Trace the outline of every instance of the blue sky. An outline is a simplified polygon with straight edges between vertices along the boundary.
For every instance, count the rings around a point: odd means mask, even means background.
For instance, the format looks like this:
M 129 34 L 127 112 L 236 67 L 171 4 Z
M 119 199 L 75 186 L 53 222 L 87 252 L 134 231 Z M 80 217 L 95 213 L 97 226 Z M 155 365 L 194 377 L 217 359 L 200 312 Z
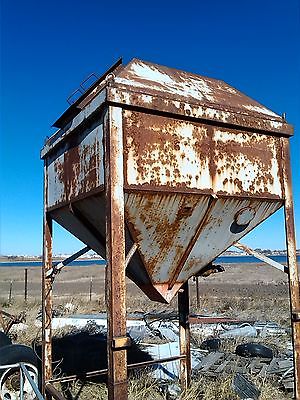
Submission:
M 300 26 L 299 2 L 295 0 L 262 0 L 242 1 L 238 0 L 184 1 L 120 1 L 108 2 L 92 0 L 63 0 L 41 1 L 1 0 L 1 141 L 0 145 L 1 197 L 0 254 L 40 254 L 42 246 L 42 229 L 43 167 L 38 155 L 46 137 L 53 133 L 52 124 L 67 107 L 66 98 L 91 71 L 101 74 L 119 57 L 123 56 L 125 63 L 134 57 L 224 80 L 278 113 L 286 112 L 288 121 L 295 126 L 295 137 L 291 140 L 296 226 L 300 233 L 300 170 L 299 166 L 300 120 L 300 73 L 299 50 Z M 285 248 L 282 211 L 278 213 L 245 238 L 244 242 L 254 247 L 269 248 Z M 79 249 L 81 244 L 60 228 L 55 227 L 54 252 L 68 253 Z

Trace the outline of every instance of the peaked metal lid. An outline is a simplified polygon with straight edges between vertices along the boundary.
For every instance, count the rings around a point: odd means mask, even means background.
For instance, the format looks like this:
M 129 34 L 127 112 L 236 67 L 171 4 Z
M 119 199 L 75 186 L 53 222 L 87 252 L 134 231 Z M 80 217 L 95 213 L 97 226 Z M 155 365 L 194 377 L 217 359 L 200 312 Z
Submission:
M 293 132 L 293 128 L 279 115 L 244 94 L 223 81 L 143 61 L 138 59 L 133 59 L 116 75 L 114 80 L 110 82 L 110 89 L 108 93 L 108 101 L 174 114 L 179 114 L 189 118 L 193 118 L 216 122 L 227 125 L 231 125 L 249 128 L 256 131 L 264 131 L 280 133 L 290 136 Z
M 70 107 L 66 111 L 53 125 L 61 129 L 92 100 L 103 89 L 107 91 L 107 101 L 111 103 L 145 109 L 172 114 L 182 115 L 187 118 L 204 120 L 211 123 L 217 123 L 223 125 L 240 126 L 255 131 L 261 131 L 272 132 L 289 136 L 293 134 L 293 127 L 286 123 L 285 119 L 271 110 L 257 102 L 223 81 L 159 65 L 133 58 L 125 67 L 120 60 L 114 65 L 85 93 Z
M 280 116 L 221 80 L 211 78 L 147 62 L 138 59 L 134 59 L 116 76 L 115 81 L 119 87 L 130 89 L 136 92 L 160 95 L 162 97 L 174 98 L 180 101 L 185 101 L 191 104 L 213 106 L 222 109 L 230 109 L 241 112 L 247 115 L 252 114 L 259 117 L 264 117 L 278 120 L 282 123 L 282 119 Z

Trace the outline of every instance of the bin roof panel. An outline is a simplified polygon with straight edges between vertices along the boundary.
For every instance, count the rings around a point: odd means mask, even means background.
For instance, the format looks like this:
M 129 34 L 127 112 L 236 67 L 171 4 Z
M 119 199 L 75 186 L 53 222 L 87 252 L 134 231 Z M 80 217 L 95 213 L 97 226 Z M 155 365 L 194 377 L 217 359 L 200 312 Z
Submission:
M 115 78 L 116 83 L 134 91 L 147 94 L 154 94 L 163 97 L 170 97 L 193 104 L 199 104 L 210 106 L 214 105 L 221 109 L 226 109 L 230 108 L 243 113 L 248 114 L 275 119 L 282 121 L 282 117 L 262 105 L 221 80 L 211 78 L 147 62 L 137 59 L 133 59 Z
M 167 113 L 181 115 L 189 118 L 205 120 L 212 123 L 242 127 L 256 131 L 272 132 L 278 134 L 288 136 L 293 135 L 293 127 L 285 122 L 284 118 L 223 81 L 140 60 L 135 58 L 126 65 L 121 65 L 117 63 L 112 67 L 85 93 L 55 122 L 54 126 L 62 128 L 82 110 L 102 90 L 106 88 L 107 92 L 107 101 L 114 104 L 119 104 L 124 107 L 130 106 Z

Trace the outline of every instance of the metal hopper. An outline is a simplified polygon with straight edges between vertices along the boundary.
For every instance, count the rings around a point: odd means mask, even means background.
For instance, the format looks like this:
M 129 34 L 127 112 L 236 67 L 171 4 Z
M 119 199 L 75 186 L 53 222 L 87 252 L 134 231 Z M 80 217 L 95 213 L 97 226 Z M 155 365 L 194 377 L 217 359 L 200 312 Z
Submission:
M 52 262 L 52 220 L 56 221 L 107 260 L 106 277 L 106 305 L 108 320 L 107 342 L 108 358 L 108 399 L 113 400 L 127 400 L 127 370 L 126 349 L 130 344 L 126 332 L 126 294 L 125 273 L 153 300 L 169 303 L 178 291 L 180 354 L 180 379 L 184 387 L 188 386 L 191 373 L 190 351 L 188 278 L 197 274 L 221 253 L 284 205 L 295 362 L 296 398 L 300 398 L 300 353 L 297 344 L 300 339 L 300 305 L 289 156 L 289 137 L 293 132 L 292 127 L 281 117 L 222 81 L 208 78 L 135 59 L 125 66 L 118 62 L 81 95 L 53 125 L 60 129 L 45 143 L 41 155 L 44 160 L 44 229 L 43 304 L 43 392 L 52 378 L 51 331 L 53 267 Z M 74 260 L 75 255 L 64 261 Z
M 105 258 L 105 157 L 104 138 L 107 130 L 113 135 L 109 120 L 123 133 L 123 161 L 124 175 L 126 242 L 127 252 L 135 243 L 138 249 L 127 266 L 127 274 L 152 300 L 169 302 L 187 280 L 282 206 L 284 195 L 282 176 L 282 148 L 281 137 L 290 135 L 293 129 L 281 117 L 222 81 L 200 76 L 135 59 L 125 66 L 117 65 L 101 78 L 53 124 L 60 129 L 47 142 L 42 152 L 46 167 L 47 179 L 47 209 L 53 219 Z

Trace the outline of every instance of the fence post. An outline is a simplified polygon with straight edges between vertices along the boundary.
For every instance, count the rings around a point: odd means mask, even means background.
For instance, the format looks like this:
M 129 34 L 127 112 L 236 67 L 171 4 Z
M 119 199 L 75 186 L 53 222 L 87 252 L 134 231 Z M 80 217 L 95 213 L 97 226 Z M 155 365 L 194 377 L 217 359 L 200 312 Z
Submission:
M 8 301 L 10 305 L 12 301 L 12 294 L 13 282 L 11 279 L 10 284 L 9 293 L 9 297 Z
M 27 298 L 28 286 L 28 270 L 29 269 L 25 268 L 24 273 L 24 301 L 27 302 Z
M 93 280 L 92 276 L 90 279 L 89 294 L 89 300 L 91 303 L 92 297 L 93 282 Z

